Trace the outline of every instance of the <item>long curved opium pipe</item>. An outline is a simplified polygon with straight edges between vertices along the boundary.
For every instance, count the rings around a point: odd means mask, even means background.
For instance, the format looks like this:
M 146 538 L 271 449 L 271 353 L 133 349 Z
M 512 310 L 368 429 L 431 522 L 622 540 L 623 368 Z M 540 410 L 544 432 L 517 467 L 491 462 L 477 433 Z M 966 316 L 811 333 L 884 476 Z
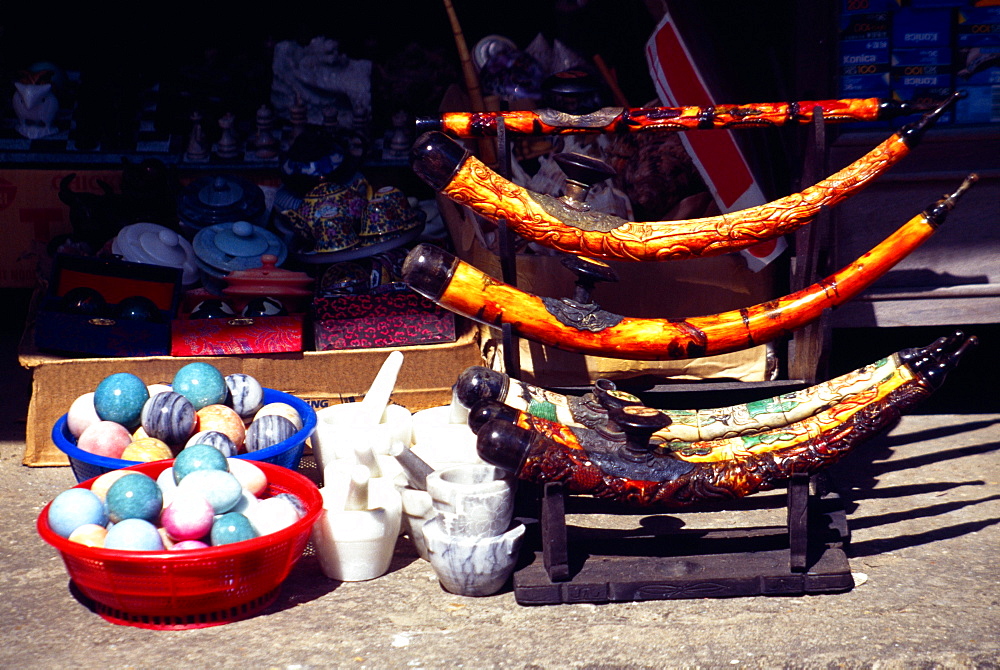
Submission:
M 966 337 L 960 330 L 952 335 L 940 338 L 926 347 L 905 349 L 834 378 L 811 386 L 764 399 L 724 407 L 681 409 L 659 409 L 669 423 L 653 434 L 670 448 L 690 453 L 698 449 L 697 443 L 764 432 L 796 423 L 847 400 L 868 397 L 874 389 L 894 376 L 904 380 L 951 355 Z M 574 427 L 605 429 L 609 421 L 609 410 L 615 406 L 643 404 L 638 397 L 618 390 L 610 380 L 598 380 L 593 391 L 580 396 L 566 395 L 525 382 L 482 366 L 471 366 L 461 373 L 453 387 L 454 398 L 469 410 L 485 401 L 496 401 L 514 410 Z
M 897 101 L 873 97 L 742 104 L 725 104 L 706 107 L 692 106 L 634 108 L 608 107 L 584 114 L 571 114 L 552 109 L 481 112 L 450 112 L 434 117 L 418 117 L 415 124 L 418 133 L 435 130 L 460 138 L 497 136 L 498 119 L 503 120 L 505 130 L 509 135 L 528 136 L 592 133 L 631 133 L 649 131 L 678 131 L 762 127 L 774 127 L 798 123 L 810 123 L 816 116 L 816 107 L 820 109 L 824 122 L 863 122 L 889 119 L 908 114 L 928 111 L 928 107 L 911 101 Z
M 840 171 L 806 189 L 759 206 L 715 216 L 676 221 L 632 222 L 606 213 L 591 211 L 571 200 L 533 192 L 499 176 L 448 135 L 438 132 L 423 133 L 410 151 L 413 170 L 435 190 L 493 222 L 502 220 L 519 236 L 555 250 L 607 260 L 634 261 L 661 261 L 713 256 L 736 251 L 791 232 L 812 221 L 824 207 L 831 207 L 856 193 L 905 157 L 944 110 L 956 99 L 957 94 L 933 111 L 893 134 L 890 138 Z
M 720 354 L 749 348 L 783 336 L 819 317 L 824 310 L 844 303 L 865 289 L 934 233 L 962 194 L 977 178 L 971 174 L 953 194 L 946 196 L 909 221 L 867 253 L 834 274 L 802 290 L 768 302 L 718 314 L 680 319 L 645 319 L 625 317 L 602 310 L 596 305 L 536 296 L 503 283 L 431 244 L 420 244 L 408 254 L 403 267 L 403 280 L 413 289 L 451 311 L 497 328 L 509 323 L 515 335 L 570 352 L 636 360 L 676 360 Z
M 480 457 L 522 479 L 537 483 L 562 482 L 571 493 L 586 494 L 631 505 L 677 508 L 741 497 L 776 487 L 795 474 L 812 474 L 836 462 L 859 445 L 894 425 L 899 416 L 930 395 L 941 383 L 966 350 L 977 342 L 971 337 L 951 357 L 907 380 L 887 382 L 870 398 L 838 406 L 783 429 L 729 440 L 724 449 L 710 443 L 700 455 L 686 456 L 659 448 L 651 441 L 649 450 L 637 451 L 629 443 L 607 439 L 593 431 L 585 431 L 528 415 L 491 417 L 477 427 L 477 447 Z M 637 417 L 651 409 L 629 407 Z

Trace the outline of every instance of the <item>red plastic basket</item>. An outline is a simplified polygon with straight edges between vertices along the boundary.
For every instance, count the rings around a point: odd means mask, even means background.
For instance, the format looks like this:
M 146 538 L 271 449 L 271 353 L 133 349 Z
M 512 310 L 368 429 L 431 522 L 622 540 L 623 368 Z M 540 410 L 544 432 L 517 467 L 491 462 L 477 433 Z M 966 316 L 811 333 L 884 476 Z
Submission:
M 86 597 L 93 600 L 98 614 L 114 623 L 145 628 L 170 630 L 207 627 L 247 618 L 267 608 L 278 596 L 280 587 L 303 552 L 314 524 L 322 511 L 322 497 L 316 485 L 306 477 L 287 468 L 264 462 L 258 462 L 269 483 L 265 496 L 290 493 L 299 497 L 306 510 L 303 518 L 287 528 L 253 539 L 222 546 L 183 551 L 140 552 L 94 548 L 64 538 L 51 531 L 47 520 L 50 503 L 39 513 L 37 528 L 41 538 L 59 551 L 73 584 Z M 164 460 L 126 468 L 155 478 L 174 461 Z M 78 484 L 77 488 L 91 488 L 94 478 Z

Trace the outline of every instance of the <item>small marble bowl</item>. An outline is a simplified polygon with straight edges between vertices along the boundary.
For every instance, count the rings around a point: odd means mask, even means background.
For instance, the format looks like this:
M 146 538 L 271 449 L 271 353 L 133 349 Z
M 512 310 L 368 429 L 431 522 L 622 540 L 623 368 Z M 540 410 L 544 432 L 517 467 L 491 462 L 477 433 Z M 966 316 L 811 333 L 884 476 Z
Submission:
M 447 534 L 439 515 L 423 524 L 423 535 L 429 560 L 443 588 L 454 594 L 468 596 L 487 596 L 497 593 L 509 579 L 517 563 L 520 548 L 526 528 L 523 524 L 518 523 L 502 534 L 492 537 L 473 539 L 455 538 Z

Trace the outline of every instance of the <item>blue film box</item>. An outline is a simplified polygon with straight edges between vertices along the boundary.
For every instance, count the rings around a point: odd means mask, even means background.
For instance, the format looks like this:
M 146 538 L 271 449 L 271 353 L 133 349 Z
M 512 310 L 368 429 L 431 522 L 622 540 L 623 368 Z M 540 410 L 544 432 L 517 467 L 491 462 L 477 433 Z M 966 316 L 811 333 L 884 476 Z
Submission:
M 894 49 L 935 46 L 949 46 L 952 42 L 953 24 L 953 11 L 948 8 L 920 9 L 903 8 L 893 14 L 891 33 L 892 45 Z
M 889 12 L 879 12 L 875 13 L 843 14 L 839 17 L 840 22 L 839 39 L 844 40 L 876 40 L 889 38 L 891 21 Z
M 962 87 L 962 91 L 966 93 L 965 97 L 957 100 L 954 106 L 955 119 L 957 123 L 964 124 L 1000 123 L 1000 85 L 989 85 L 987 86 L 974 86 Z
M 976 46 L 993 46 L 1000 45 L 1000 6 L 990 6 L 988 7 L 971 7 L 963 8 L 958 11 L 956 22 L 956 43 L 960 48 Z

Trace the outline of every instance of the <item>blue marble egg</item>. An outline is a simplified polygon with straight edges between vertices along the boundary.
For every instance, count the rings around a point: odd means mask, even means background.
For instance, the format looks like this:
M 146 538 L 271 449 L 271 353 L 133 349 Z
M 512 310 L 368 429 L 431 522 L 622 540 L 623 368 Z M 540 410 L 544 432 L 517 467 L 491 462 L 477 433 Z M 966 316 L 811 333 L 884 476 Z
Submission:
M 142 473 L 134 472 L 123 476 L 116 480 L 108 490 L 105 501 L 110 521 L 116 524 L 126 519 L 141 519 L 155 523 L 158 519 L 163 507 L 163 497 L 162 492 L 154 479 Z
M 175 375 L 172 382 L 173 390 L 185 396 L 192 404 L 196 411 L 206 406 L 214 404 L 224 404 L 228 391 L 224 377 L 219 370 L 209 363 L 195 362 L 183 366 Z
M 104 541 L 104 549 L 140 551 L 161 551 L 165 549 L 162 538 L 155 525 L 146 520 L 137 518 L 129 518 L 115 524 L 109 529 Z
M 48 524 L 52 531 L 64 538 L 68 538 L 72 532 L 82 525 L 89 524 L 106 525 L 108 518 L 104 503 L 99 496 L 88 489 L 80 488 L 74 488 L 61 492 L 51 503 L 48 513 Z
M 234 543 L 258 537 L 258 533 L 248 518 L 243 514 L 236 512 L 231 512 L 219 516 L 213 523 L 210 535 L 212 546 Z
M 277 444 L 292 437 L 297 431 L 296 427 L 289 419 L 278 415 L 265 415 L 254 420 L 247 429 L 244 446 L 247 452 L 255 452 Z
M 222 514 L 231 510 L 241 499 L 243 488 L 240 482 L 234 475 L 227 471 L 205 469 L 207 470 L 196 470 L 186 475 L 177 486 L 176 495 L 189 492 L 200 494 L 210 502 L 216 514 Z
M 198 432 L 190 437 L 185 445 L 185 448 L 195 444 L 205 444 L 216 448 L 227 458 L 235 456 L 238 452 L 238 448 L 231 438 L 221 431 L 211 430 L 207 430 Z
M 228 472 L 228 460 L 219 450 L 212 446 L 204 444 L 194 444 L 185 448 L 176 456 L 173 466 L 173 473 L 174 481 L 179 484 L 183 478 L 193 472 L 200 470 L 219 470 Z
M 226 375 L 225 380 L 228 390 L 228 396 L 225 404 L 233 408 L 245 421 L 249 421 L 263 405 L 263 387 L 254 377 L 241 373 Z
M 195 410 L 193 404 L 182 394 L 172 391 L 164 391 L 151 396 L 144 404 L 141 414 L 141 425 L 147 435 L 161 440 L 169 446 L 180 446 L 193 434 L 196 423 Z
M 129 373 L 113 373 L 100 382 L 95 391 L 94 400 L 94 406 L 98 416 L 103 420 L 116 422 L 132 430 L 139 425 L 143 406 L 149 398 L 149 394 L 146 384 L 136 375 Z

